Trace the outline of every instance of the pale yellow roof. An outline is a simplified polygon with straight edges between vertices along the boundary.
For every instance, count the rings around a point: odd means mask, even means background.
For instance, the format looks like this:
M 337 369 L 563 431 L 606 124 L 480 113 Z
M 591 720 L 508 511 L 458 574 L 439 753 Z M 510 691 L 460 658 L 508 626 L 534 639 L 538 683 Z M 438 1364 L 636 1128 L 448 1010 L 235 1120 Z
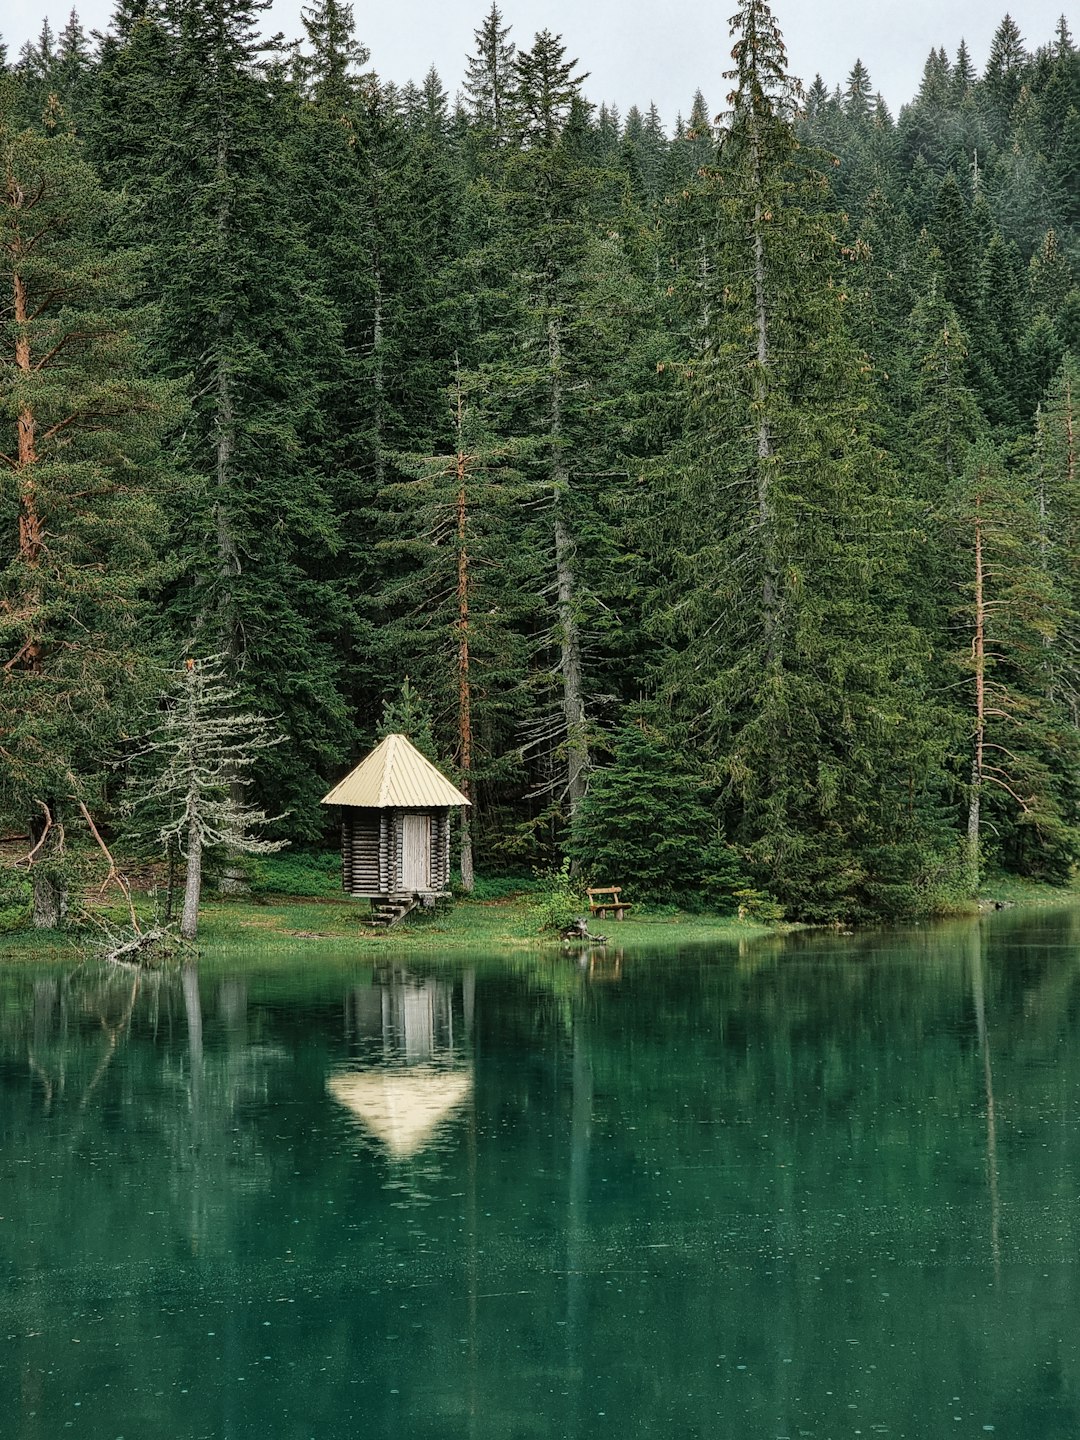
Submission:
M 435 808 L 468 805 L 468 799 L 426 759 L 403 734 L 391 734 L 384 739 L 365 759 L 324 797 L 321 803 L 361 807 L 402 807 Z
M 433 1138 L 442 1125 L 462 1107 L 473 1087 L 470 1070 L 441 1071 L 425 1066 L 401 1070 L 377 1070 L 339 1073 L 329 1077 L 326 1083 L 329 1093 L 352 1113 L 395 1159 L 405 1159 L 423 1149 Z

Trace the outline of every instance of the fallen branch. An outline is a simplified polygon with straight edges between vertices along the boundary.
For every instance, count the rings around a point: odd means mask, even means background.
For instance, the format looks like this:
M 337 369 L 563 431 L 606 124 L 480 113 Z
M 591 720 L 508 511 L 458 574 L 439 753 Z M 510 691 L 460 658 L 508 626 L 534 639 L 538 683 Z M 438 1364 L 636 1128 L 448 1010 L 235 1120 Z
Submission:
M 76 802 L 95 840 L 103 852 L 109 864 L 109 870 L 99 889 L 99 894 L 103 893 L 111 881 L 116 883 L 124 897 L 128 907 L 132 926 L 137 936 L 142 934 L 131 898 L 129 887 L 118 871 L 115 861 L 99 832 L 84 802 L 76 796 Z M 73 778 L 69 775 L 69 780 Z
M 607 936 L 594 935 L 589 932 L 587 922 L 584 917 L 579 917 L 573 922 L 559 930 L 560 938 L 565 942 L 580 939 L 588 941 L 589 943 L 602 945 L 607 943 Z
M 28 867 L 32 865 L 34 858 L 43 845 L 53 825 L 53 819 L 48 806 L 44 802 L 38 801 L 45 814 L 46 820 L 45 828 L 41 836 L 22 863 Z
M 138 934 L 133 938 L 114 946 L 106 952 L 105 959 L 111 963 L 132 968 L 141 967 L 145 959 L 144 952 L 167 942 L 173 942 L 175 937 L 169 930 L 156 928 Z

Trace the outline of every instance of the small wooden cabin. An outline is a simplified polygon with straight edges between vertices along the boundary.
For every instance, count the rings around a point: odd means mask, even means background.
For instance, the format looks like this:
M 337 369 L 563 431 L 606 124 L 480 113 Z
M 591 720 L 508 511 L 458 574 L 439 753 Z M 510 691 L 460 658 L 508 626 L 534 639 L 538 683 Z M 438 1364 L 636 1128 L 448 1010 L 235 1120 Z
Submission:
M 323 798 L 322 804 L 342 806 L 342 886 L 347 893 L 376 902 L 405 901 L 430 904 L 450 891 L 450 809 L 469 804 L 467 798 L 402 735 L 393 733 L 387 737 L 351 772 Z

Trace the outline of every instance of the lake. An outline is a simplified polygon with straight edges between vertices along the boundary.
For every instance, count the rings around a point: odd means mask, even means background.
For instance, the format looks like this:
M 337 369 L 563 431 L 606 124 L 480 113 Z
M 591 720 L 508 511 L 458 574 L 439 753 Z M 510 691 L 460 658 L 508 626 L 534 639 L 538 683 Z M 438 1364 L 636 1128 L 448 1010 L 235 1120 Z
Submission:
M 0 966 L 0 1426 L 6 1440 L 174 1440 L 575 1437 L 1064 1437 L 1080 1435 L 1080 910 L 1009 913 L 899 933 L 802 936 L 646 953 L 398 957 L 347 964 L 298 949 L 295 959 L 140 976 L 96 966 Z

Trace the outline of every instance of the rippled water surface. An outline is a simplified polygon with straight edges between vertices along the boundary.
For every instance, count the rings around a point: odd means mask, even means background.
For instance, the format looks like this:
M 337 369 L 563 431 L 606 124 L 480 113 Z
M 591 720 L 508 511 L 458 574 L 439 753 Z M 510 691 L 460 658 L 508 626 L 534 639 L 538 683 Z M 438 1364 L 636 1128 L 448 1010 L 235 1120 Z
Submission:
M 1013 914 L 900 935 L 813 937 L 631 956 L 494 956 L 347 965 L 298 950 L 294 965 L 138 977 L 91 967 L 0 967 L 0 1435 L 16 1440 L 146 1440 L 585 1437 L 1069 1437 L 1080 1432 L 1080 913 Z

